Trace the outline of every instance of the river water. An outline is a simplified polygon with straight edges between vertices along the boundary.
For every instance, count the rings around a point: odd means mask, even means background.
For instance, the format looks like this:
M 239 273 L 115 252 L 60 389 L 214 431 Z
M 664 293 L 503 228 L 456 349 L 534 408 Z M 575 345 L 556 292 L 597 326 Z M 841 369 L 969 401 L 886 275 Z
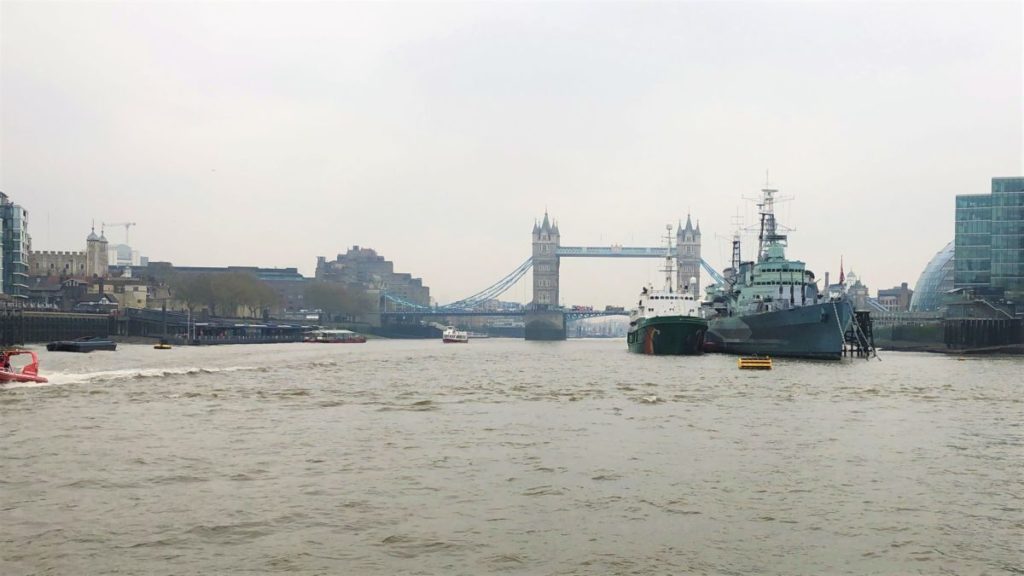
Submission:
M 41 352 L 42 370 L 52 383 L 0 388 L 0 574 L 591 574 L 1019 574 L 1024 572 L 1024 358 L 967 358 L 884 352 L 880 361 L 811 362 L 779 359 L 773 372 L 738 371 L 734 356 L 648 357 L 628 354 L 622 339 L 540 343 L 492 338 L 455 346 L 433 341 L 374 341 L 358 345 L 281 344 L 156 350 L 142 345 L 89 354 Z

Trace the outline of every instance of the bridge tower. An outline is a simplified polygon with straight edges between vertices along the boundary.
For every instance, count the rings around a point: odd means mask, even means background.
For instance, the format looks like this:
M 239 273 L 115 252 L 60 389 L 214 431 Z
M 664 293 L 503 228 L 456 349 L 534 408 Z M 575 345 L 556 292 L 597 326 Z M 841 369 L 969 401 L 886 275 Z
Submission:
M 560 234 L 556 223 L 550 222 L 546 211 L 542 222 L 539 226 L 535 223 L 532 235 L 533 281 L 533 298 L 531 303 L 535 309 L 555 308 L 559 306 L 559 265 L 560 261 L 557 255 L 557 250 L 560 244 Z
M 550 221 L 546 211 L 543 222 L 539 225 L 535 222 L 532 234 L 533 290 L 533 298 L 525 317 L 525 340 L 566 340 L 564 312 L 560 309 L 559 288 L 559 258 L 557 251 L 560 245 L 560 234 L 556 223 Z
M 677 228 L 677 236 L 676 240 L 677 250 L 677 290 L 682 291 L 689 283 L 691 277 L 698 279 L 696 285 L 689 288 L 696 294 L 700 295 L 701 249 L 701 233 L 698 220 L 697 227 L 693 227 L 690 215 L 688 214 L 685 228 L 680 225 Z

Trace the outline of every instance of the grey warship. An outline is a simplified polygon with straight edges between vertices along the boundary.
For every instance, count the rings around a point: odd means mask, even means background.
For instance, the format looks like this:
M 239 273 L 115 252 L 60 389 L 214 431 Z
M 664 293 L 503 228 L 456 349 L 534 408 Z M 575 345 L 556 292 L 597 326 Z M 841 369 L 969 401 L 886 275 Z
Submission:
M 708 330 L 705 340 L 705 351 L 750 355 L 828 359 L 841 359 L 846 332 L 851 328 L 854 316 L 853 304 L 842 289 L 819 291 L 812 271 L 807 270 L 804 262 L 786 259 L 787 235 L 780 233 L 774 214 L 776 189 L 764 188 L 758 205 L 760 217 L 759 243 L 757 261 L 741 261 L 739 234 L 733 237 L 732 266 L 724 271 L 725 282 L 709 288 L 704 306 L 710 309 Z

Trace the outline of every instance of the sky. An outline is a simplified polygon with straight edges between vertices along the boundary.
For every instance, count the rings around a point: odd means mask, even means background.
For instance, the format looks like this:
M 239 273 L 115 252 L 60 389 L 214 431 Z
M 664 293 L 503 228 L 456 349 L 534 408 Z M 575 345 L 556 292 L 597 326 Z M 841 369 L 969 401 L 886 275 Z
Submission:
M 777 207 L 778 220 L 791 228 L 788 256 L 804 261 L 819 277 L 853 269 L 873 290 L 914 282 L 930 258 L 953 238 L 954 195 L 989 192 L 991 177 L 1024 175 L 1024 10 L 1019 2 L 299 2 L 24 2 L 0 1 L 0 190 L 27 209 L 34 250 L 82 250 L 92 222 L 133 222 L 130 244 L 152 260 L 195 266 L 295 267 L 312 276 L 318 255 L 332 259 L 352 245 L 369 246 L 424 282 L 440 304 L 473 294 L 501 279 L 530 255 L 530 230 L 546 211 L 559 224 L 563 245 L 663 245 L 664 226 L 691 216 L 702 225 L 704 258 L 718 270 L 727 267 L 737 214 L 746 228 L 757 223 L 752 202 L 767 180 L 789 199 Z M 561 294 L 564 304 L 627 305 L 646 282 L 662 278 L 657 260 L 562 259 Z M 524 280 L 502 299 L 528 302 L 532 291 Z M 125 240 L 122 226 L 105 230 L 114 243 Z M 746 231 L 744 256 L 754 258 L 753 236 Z

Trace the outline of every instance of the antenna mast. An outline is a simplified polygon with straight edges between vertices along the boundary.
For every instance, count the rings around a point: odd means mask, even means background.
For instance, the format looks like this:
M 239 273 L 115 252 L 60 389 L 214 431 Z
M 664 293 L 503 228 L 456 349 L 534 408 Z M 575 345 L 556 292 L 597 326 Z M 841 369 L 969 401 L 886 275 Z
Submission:
M 665 286 L 664 290 L 667 292 L 672 292 L 674 269 L 672 263 L 673 254 L 672 243 L 672 227 L 670 223 L 666 225 L 666 241 L 667 241 L 664 273 L 665 271 Z
M 736 214 L 733 218 L 734 230 L 732 241 L 732 250 L 731 265 L 734 271 L 738 273 L 741 261 L 741 248 L 740 231 L 742 220 L 738 208 Z
M 760 262 L 768 257 L 768 246 L 775 244 L 780 244 L 784 245 L 787 239 L 787 235 L 779 233 L 774 211 L 775 195 L 779 190 L 767 187 L 762 189 L 762 200 L 757 204 L 760 215 L 760 226 L 758 258 Z

